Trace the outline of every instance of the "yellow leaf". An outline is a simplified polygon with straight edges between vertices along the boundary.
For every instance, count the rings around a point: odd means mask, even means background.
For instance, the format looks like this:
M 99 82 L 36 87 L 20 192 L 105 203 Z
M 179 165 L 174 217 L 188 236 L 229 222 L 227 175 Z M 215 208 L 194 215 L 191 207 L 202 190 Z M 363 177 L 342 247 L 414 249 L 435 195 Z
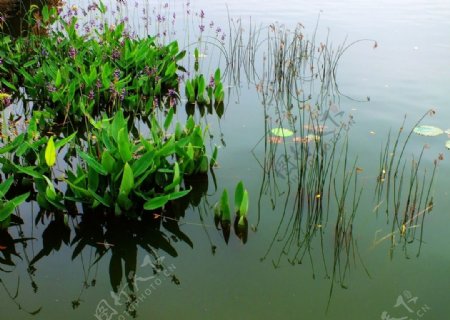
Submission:
M 56 148 L 53 139 L 53 137 L 51 137 L 48 141 L 45 151 L 45 160 L 48 166 L 50 167 L 54 166 L 54 165 L 56 161 Z

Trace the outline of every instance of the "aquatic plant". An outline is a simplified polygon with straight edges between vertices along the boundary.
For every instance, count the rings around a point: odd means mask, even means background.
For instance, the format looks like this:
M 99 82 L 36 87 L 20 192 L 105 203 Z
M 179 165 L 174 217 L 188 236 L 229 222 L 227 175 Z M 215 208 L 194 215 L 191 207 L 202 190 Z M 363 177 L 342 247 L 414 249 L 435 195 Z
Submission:
M 420 254 L 425 217 L 431 212 L 434 206 L 432 190 L 439 163 L 443 156 L 439 155 L 433 162 L 431 170 L 425 168 L 422 162 L 424 153 L 427 147 L 423 147 L 418 157 L 413 156 L 410 160 L 406 158 L 405 151 L 413 133 L 424 133 L 429 136 L 431 132 L 439 133 L 440 129 L 436 130 L 432 127 L 419 125 L 425 117 L 436 114 L 434 110 L 428 110 L 409 131 L 404 131 L 406 116 L 394 141 L 389 135 L 380 155 L 376 189 L 376 205 L 374 211 L 378 212 L 384 208 L 387 222 L 391 224 L 391 230 L 385 235 L 376 235 L 375 245 L 387 239 L 391 241 L 390 253 L 392 258 L 395 247 L 402 242 L 407 255 L 406 244 L 412 244 L 417 238 L 419 246 L 416 254 Z M 407 167 L 408 162 L 410 167 L 408 174 Z M 420 230 L 419 235 L 415 233 Z

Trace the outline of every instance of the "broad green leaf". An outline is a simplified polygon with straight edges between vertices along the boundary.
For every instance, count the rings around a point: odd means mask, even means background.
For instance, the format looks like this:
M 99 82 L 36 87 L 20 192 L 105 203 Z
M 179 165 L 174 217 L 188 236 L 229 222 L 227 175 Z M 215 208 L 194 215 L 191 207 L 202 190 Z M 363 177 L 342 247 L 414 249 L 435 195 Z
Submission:
M 215 72 L 214 77 L 215 86 L 216 86 L 220 83 L 221 77 L 221 75 L 220 68 L 217 68 Z
M 229 201 L 227 189 L 224 189 L 224 190 L 221 197 L 220 202 L 221 220 L 230 222 L 231 220 L 231 214 L 229 205 Z
M 57 197 L 57 195 L 56 191 L 52 182 L 49 178 L 44 175 L 45 176 L 43 176 L 47 183 L 46 194 L 47 200 L 51 201 L 49 200 L 55 201 Z
M 23 143 L 25 136 L 25 134 L 23 133 L 18 136 L 10 143 L 0 148 L 0 154 L 3 154 L 11 151 L 19 147 Z
M 56 88 L 60 87 L 60 86 L 62 82 L 62 78 L 60 70 L 58 69 L 56 76 L 55 83 L 55 87 L 58 87 Z
M 174 108 L 170 108 L 166 118 L 164 122 L 164 129 L 167 131 L 172 121 L 174 113 Z
M 163 196 L 155 197 L 151 199 L 144 204 L 144 209 L 147 210 L 154 210 L 163 207 L 169 200 L 169 195 L 165 195 Z
M 193 115 L 190 115 L 186 122 L 186 126 L 185 126 L 188 131 L 192 131 L 193 130 L 195 126 L 195 122 L 192 116 Z
M 14 198 L 8 201 L 14 203 L 15 207 L 17 207 L 25 201 L 26 201 L 30 194 L 29 192 L 26 193 L 21 195 Z
M 172 61 L 167 68 L 165 72 L 165 76 L 168 77 L 170 77 L 174 75 L 176 71 L 177 67 L 175 62 L 173 61 Z
M 11 89 L 15 91 L 17 91 L 17 88 L 11 83 L 4 78 L 1 78 L 1 82 L 6 86 Z
M 4 198 L 6 194 L 9 190 L 11 186 L 14 181 L 14 180 L 13 176 L 10 176 L 7 180 L 0 184 L 0 198 Z
M 234 197 L 235 203 L 235 212 L 238 212 L 242 203 L 244 195 L 244 186 L 242 181 L 241 181 L 236 185 Z
M 131 148 L 131 144 L 129 138 L 128 131 L 126 127 L 119 129 L 118 136 L 118 142 L 117 140 L 119 152 L 123 161 L 126 162 L 130 161 L 132 158 Z
M 31 166 L 25 167 L 17 165 L 14 164 L 15 168 L 19 171 L 32 177 L 37 179 L 41 179 L 44 177 L 40 173 L 34 170 L 35 168 L 35 166 Z
M 241 227 L 245 227 L 247 225 L 247 221 L 245 216 L 243 215 L 242 214 L 239 218 L 238 225 Z
M 134 174 L 135 177 L 138 177 L 146 171 L 153 163 L 153 159 L 155 155 L 155 152 L 151 151 L 147 151 L 147 152 L 132 164 L 132 170 Z
M 77 132 L 75 132 L 73 133 L 67 137 L 64 138 L 60 140 L 55 143 L 55 148 L 58 149 L 62 147 L 72 140 L 75 136 L 76 136 Z
M 108 173 L 112 173 L 114 168 L 115 160 L 112 156 L 109 151 L 104 151 L 102 154 L 102 156 L 101 163 L 103 167 Z
M 190 189 L 186 190 L 184 190 L 171 193 L 167 196 L 169 196 L 169 200 L 174 200 L 185 196 L 192 190 Z
M 9 216 L 13 213 L 14 209 L 20 205 L 22 203 L 29 197 L 29 193 L 27 193 L 16 197 L 4 203 L 0 203 L 0 222 L 2 222 L 9 218 Z
M 93 198 L 99 202 L 100 203 L 107 207 L 110 207 L 110 203 L 107 198 L 103 197 L 102 197 L 92 190 L 89 190 L 89 191 Z
M 134 177 L 132 169 L 127 162 L 126 164 L 125 162 L 122 179 L 119 190 L 119 194 L 126 196 L 128 196 L 128 195 L 133 188 L 134 186 Z
M 56 149 L 55 144 L 53 140 L 53 136 L 48 140 L 47 145 L 45 151 L 45 158 L 46 164 L 50 167 L 54 166 L 56 161 Z
M 239 211 L 241 216 L 246 217 L 246 216 L 248 212 L 249 202 L 248 191 L 246 190 L 244 190 L 244 192 L 241 204 L 240 203 Z
M 96 191 L 98 187 L 99 183 L 99 176 L 97 172 L 91 167 L 89 167 L 88 170 L 88 189 L 91 190 Z
M 108 173 L 102 165 L 94 158 L 88 154 L 82 151 L 81 151 L 78 147 L 77 152 L 82 159 L 86 162 L 88 166 L 93 168 L 96 172 L 102 175 L 107 175 Z
M 9 201 L 3 204 L 0 204 L 0 222 L 1 222 L 7 219 L 12 213 L 16 207 L 13 202 Z

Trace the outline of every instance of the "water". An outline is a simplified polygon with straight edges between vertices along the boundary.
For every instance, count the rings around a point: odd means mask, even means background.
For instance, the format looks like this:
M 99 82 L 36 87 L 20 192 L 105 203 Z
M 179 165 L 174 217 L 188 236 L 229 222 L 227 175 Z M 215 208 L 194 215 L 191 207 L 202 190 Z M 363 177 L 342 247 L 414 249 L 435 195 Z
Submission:
M 146 233 L 124 232 L 125 227 L 109 225 L 112 240 L 116 236 L 125 240 L 118 242 L 95 264 L 94 247 L 101 248 L 95 236 L 99 230 L 91 230 L 82 238 L 87 246 L 72 260 L 79 239 L 75 237 L 80 219 L 70 222 L 70 232 L 60 224 L 41 237 L 50 220 L 35 225 L 27 223 L 12 233 L 35 238 L 26 242 L 27 246 L 15 244 L 20 257 L 12 257 L 16 267 L 0 266 L 13 272 L 1 272 L 2 282 L 10 292 L 0 289 L 1 315 L 3 319 L 55 319 L 63 316 L 68 319 L 94 319 L 99 307 L 111 307 L 111 319 L 129 319 L 124 304 L 115 306 L 111 291 L 110 275 L 124 279 L 111 264 L 111 251 L 126 258 L 129 266 L 136 264 L 137 303 L 133 304 L 139 318 L 182 319 L 271 319 L 386 319 L 446 319 L 450 310 L 446 298 L 450 283 L 448 272 L 450 263 L 448 229 L 448 194 L 446 180 L 449 170 L 444 136 L 429 138 L 412 135 L 405 157 L 418 156 L 423 145 L 429 144 L 421 164 L 430 172 L 439 153 L 443 153 L 432 191 L 434 207 L 425 220 L 421 247 L 418 239 L 409 244 L 400 243 L 392 249 L 390 239 L 375 242 L 393 231 L 383 211 L 376 214 L 373 209 L 379 204 L 374 198 L 379 154 L 389 130 L 396 133 L 407 113 L 406 128 L 410 128 L 431 106 L 436 110 L 435 116 L 425 118 L 424 123 L 449 128 L 448 90 L 450 45 L 448 34 L 450 4 L 446 1 L 401 1 L 285 1 L 281 2 L 229 1 L 226 8 L 221 1 L 196 1 L 190 5 L 195 13 L 204 8 L 208 22 L 212 18 L 217 25 L 227 26 L 227 7 L 231 17 L 251 18 L 254 24 L 266 25 L 277 21 L 293 28 L 300 21 L 305 27 L 305 35 L 311 35 L 320 13 L 317 39 L 322 42 L 329 31 L 329 42 L 336 46 L 346 39 L 348 43 L 360 39 L 375 39 L 378 45 L 375 50 L 371 42 L 359 42 L 345 53 L 338 66 L 339 91 L 355 99 L 342 98 L 339 107 L 346 116 L 352 114 L 355 122 L 351 129 L 349 141 L 351 159 L 358 157 L 359 179 L 363 192 L 354 223 L 349 255 L 344 250 L 336 256 L 334 217 L 315 238 L 300 264 L 289 264 L 298 247 L 282 248 L 292 227 L 288 223 L 294 198 L 289 196 L 287 215 L 282 221 L 284 195 L 273 194 L 277 201 L 274 211 L 270 204 L 270 194 L 262 195 L 259 225 L 256 232 L 250 230 L 245 245 L 232 233 L 228 245 L 214 225 L 211 204 L 217 201 L 223 188 L 232 189 L 241 178 L 245 183 L 251 197 L 249 221 L 252 226 L 258 224 L 258 197 L 264 174 L 257 161 L 263 161 L 264 147 L 259 141 L 264 134 L 264 110 L 253 85 L 241 84 L 239 95 L 233 93 L 223 119 L 210 124 L 217 138 L 221 132 L 226 143 L 219 152 L 220 168 L 216 170 L 217 193 L 210 179 L 207 201 L 186 210 L 178 225 L 183 235 L 172 236 L 170 226 L 161 228 L 162 238 L 144 240 Z M 154 276 L 147 259 L 147 243 L 162 257 L 165 269 Z M 42 258 L 34 264 L 36 271 L 27 271 L 28 264 L 44 247 Z M 36 217 L 37 208 L 23 208 L 29 223 Z M 287 179 L 278 178 L 280 189 L 286 191 Z M 336 207 L 331 207 L 330 217 L 336 215 Z M 40 312 L 33 316 L 26 314 L 40 308 Z M 344 269 L 348 258 L 350 269 Z

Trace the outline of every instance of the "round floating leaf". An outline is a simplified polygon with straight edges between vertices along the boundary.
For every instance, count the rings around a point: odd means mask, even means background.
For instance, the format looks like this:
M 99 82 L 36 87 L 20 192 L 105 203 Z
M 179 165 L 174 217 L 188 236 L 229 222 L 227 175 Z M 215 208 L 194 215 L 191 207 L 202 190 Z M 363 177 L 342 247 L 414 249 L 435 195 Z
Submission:
M 450 149 L 450 140 L 447 140 L 445 144 L 445 147 L 448 149 Z
M 442 129 L 432 126 L 426 125 L 422 125 L 415 128 L 414 127 L 414 132 L 417 134 L 425 136 L 437 136 L 443 134 L 444 131 Z
M 288 137 L 293 135 L 294 134 L 293 131 L 290 130 L 285 128 L 273 128 L 271 131 L 273 135 L 280 137 Z
M 449 136 L 450 134 L 450 129 L 446 129 L 445 131 L 444 129 L 444 133 L 448 134 Z

